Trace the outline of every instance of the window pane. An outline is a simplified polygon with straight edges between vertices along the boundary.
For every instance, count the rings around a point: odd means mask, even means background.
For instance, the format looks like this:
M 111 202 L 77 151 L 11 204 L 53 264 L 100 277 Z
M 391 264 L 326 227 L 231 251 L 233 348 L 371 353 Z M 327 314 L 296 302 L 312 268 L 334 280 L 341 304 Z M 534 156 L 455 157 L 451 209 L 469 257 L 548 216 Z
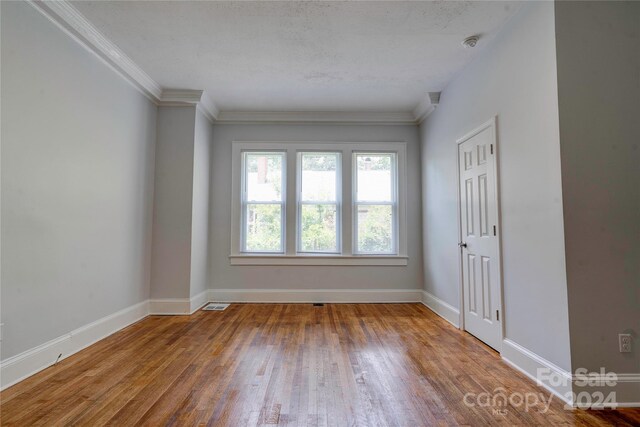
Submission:
M 393 246 L 393 214 L 391 205 L 361 205 L 357 207 L 357 248 L 359 253 L 392 253 L 394 249 Z
M 284 153 L 245 153 L 245 163 L 246 173 L 247 201 L 282 201 L 282 173 Z
M 301 246 L 300 250 L 304 252 L 337 252 L 337 226 L 336 205 L 320 205 L 322 204 L 306 205 L 301 205 Z
M 280 204 L 248 204 L 246 207 L 246 251 L 261 252 L 281 252 L 283 247 L 282 244 L 282 208 Z
M 340 156 L 336 153 L 302 153 L 301 158 L 302 164 L 301 169 L 302 201 L 336 201 L 336 188 L 337 166 Z
M 357 182 L 356 201 L 367 201 L 371 202 L 380 201 L 389 202 L 393 201 L 392 184 L 392 166 L 396 157 L 392 154 L 356 154 Z

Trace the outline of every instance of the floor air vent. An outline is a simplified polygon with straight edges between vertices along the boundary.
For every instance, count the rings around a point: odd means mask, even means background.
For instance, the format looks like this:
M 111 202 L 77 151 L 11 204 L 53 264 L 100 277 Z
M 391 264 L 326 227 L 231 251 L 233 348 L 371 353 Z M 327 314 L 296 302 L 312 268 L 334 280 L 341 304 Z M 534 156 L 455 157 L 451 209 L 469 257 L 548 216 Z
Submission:
M 224 311 L 231 304 L 219 303 L 210 303 L 203 307 L 204 312 L 205 311 Z

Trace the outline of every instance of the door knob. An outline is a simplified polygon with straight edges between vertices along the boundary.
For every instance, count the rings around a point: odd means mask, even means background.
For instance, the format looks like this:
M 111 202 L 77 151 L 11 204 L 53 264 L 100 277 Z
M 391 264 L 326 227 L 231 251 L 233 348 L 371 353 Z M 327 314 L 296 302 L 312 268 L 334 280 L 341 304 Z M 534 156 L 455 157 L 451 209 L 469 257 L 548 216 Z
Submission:
M 457 244 L 460 246 L 458 247 L 464 248 L 468 247 L 467 246 L 466 242 L 461 242 Z

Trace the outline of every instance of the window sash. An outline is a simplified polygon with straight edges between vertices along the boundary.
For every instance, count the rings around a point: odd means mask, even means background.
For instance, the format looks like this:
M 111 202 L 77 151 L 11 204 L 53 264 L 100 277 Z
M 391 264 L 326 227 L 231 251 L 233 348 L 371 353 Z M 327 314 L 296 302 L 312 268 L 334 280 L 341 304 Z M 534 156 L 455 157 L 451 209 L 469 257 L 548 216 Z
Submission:
M 354 151 L 352 155 L 352 174 L 353 178 L 352 191 L 352 222 L 353 226 L 352 231 L 352 252 L 356 255 L 399 255 L 399 228 L 398 183 L 399 179 L 398 174 L 398 154 L 394 151 Z M 391 192 L 391 201 L 381 201 L 359 200 L 357 192 L 358 188 L 359 171 L 357 165 L 357 158 L 367 155 L 376 156 L 383 155 L 387 155 L 391 156 L 390 184 Z M 391 246 L 390 251 L 364 251 L 359 248 L 359 219 L 358 210 L 359 206 L 391 206 Z
M 365 151 L 367 152 L 359 151 L 354 151 L 353 154 L 352 166 L 353 182 L 352 193 L 354 202 L 359 203 L 383 204 L 388 203 L 392 204 L 397 203 L 398 195 L 398 179 L 397 154 L 396 152 L 382 151 L 377 152 Z M 358 177 L 357 158 L 363 156 L 376 156 L 387 155 L 391 157 L 391 166 L 390 173 L 391 181 L 390 185 L 391 191 L 391 200 L 381 201 L 358 199 Z
M 314 151 L 298 151 L 296 156 L 297 186 L 297 210 L 296 233 L 296 252 L 303 254 L 342 254 L 342 205 L 341 201 L 342 187 L 342 152 L 330 151 L 312 150 Z M 302 159 L 305 154 L 332 154 L 336 156 L 336 168 L 335 172 L 336 176 L 335 200 L 320 201 L 306 200 L 303 199 L 303 163 Z M 335 206 L 336 216 L 336 228 L 335 232 L 336 246 L 335 250 L 321 251 L 317 250 L 311 251 L 307 250 L 303 250 L 302 211 L 304 205 L 313 206 L 322 205 Z
M 242 150 L 242 156 L 241 167 L 242 171 L 241 194 L 241 235 L 240 250 L 242 253 L 255 254 L 265 253 L 266 254 L 284 254 L 286 251 L 286 204 L 287 197 L 286 192 L 286 180 L 287 158 L 286 151 L 276 150 Z M 262 155 L 279 155 L 281 158 L 281 183 L 280 200 L 264 201 L 248 200 L 248 178 L 247 155 Z M 250 205 L 280 205 L 280 248 L 277 250 L 248 250 L 247 245 L 248 211 Z
M 242 152 L 242 201 L 249 203 L 273 203 L 286 202 L 286 169 L 287 163 L 286 152 L 280 151 L 251 151 L 247 150 Z M 280 199 L 266 200 L 254 200 L 248 198 L 248 178 L 247 159 L 248 155 L 259 155 L 272 156 L 277 155 L 281 157 L 281 184 Z

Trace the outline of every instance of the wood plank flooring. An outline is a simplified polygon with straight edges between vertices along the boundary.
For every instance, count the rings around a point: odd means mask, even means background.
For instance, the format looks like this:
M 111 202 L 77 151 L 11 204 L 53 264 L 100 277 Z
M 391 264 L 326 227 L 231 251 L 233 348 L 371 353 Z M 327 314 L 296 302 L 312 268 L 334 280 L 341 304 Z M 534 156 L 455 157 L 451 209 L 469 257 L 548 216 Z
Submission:
M 566 411 L 558 398 L 553 398 L 546 414 L 541 404 L 527 410 L 522 406 L 488 407 L 464 405 L 465 393 L 491 392 L 501 386 L 508 392 L 537 393 L 549 400 L 547 393 L 501 360 L 498 354 L 468 334 L 461 332 L 420 304 L 327 304 L 321 308 L 306 304 L 233 304 L 224 312 L 198 312 L 191 316 L 151 316 L 0 393 L 0 421 L 3 426 L 113 425 L 184 426 L 358 426 L 535 425 L 640 425 L 640 410 L 600 411 Z

